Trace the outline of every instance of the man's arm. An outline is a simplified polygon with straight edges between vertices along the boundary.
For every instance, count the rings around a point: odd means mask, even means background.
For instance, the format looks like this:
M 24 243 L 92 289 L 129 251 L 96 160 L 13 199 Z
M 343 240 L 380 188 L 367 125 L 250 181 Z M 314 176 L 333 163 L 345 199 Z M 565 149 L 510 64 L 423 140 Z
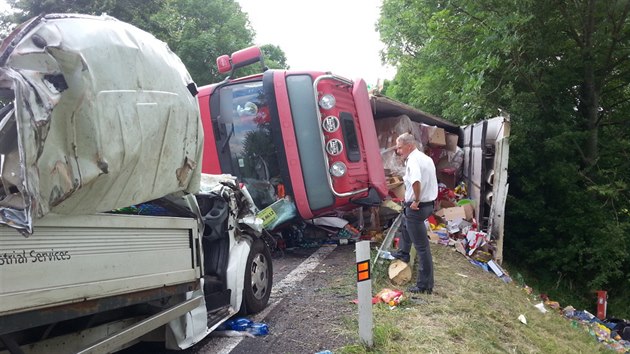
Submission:
M 414 210 L 418 210 L 420 201 L 421 184 L 419 181 L 415 181 L 412 185 L 412 187 L 414 194 L 414 199 L 410 207 L 410 208 Z

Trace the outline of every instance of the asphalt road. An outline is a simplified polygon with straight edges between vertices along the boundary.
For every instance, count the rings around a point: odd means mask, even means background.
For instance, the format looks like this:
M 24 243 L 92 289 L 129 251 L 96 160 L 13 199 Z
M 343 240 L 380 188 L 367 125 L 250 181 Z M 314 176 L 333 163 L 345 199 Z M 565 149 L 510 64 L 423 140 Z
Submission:
M 198 354 L 221 353 L 226 354 L 263 353 L 317 353 L 324 350 L 330 350 L 352 343 L 354 339 L 350 338 L 339 329 L 345 318 L 356 316 L 356 306 L 350 302 L 356 298 L 356 288 L 347 287 L 349 277 L 355 277 L 355 257 L 353 245 L 336 246 L 332 245 L 325 245 L 319 248 L 298 248 L 287 250 L 281 255 L 274 255 L 273 264 L 274 270 L 273 287 L 268 307 L 260 313 L 250 317 L 252 321 L 266 323 L 269 329 L 269 335 L 256 337 L 216 337 L 212 334 L 191 348 L 180 352 L 165 350 L 153 344 L 142 343 L 127 349 L 124 353 L 175 353 Z M 336 284 L 346 284 L 341 287 Z

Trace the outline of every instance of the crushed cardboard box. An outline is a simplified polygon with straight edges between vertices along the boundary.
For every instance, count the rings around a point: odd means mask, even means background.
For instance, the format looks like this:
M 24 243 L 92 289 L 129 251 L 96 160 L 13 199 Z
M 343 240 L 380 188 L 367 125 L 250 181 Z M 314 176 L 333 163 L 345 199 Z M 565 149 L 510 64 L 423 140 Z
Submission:
M 441 219 L 446 223 L 449 221 L 453 221 L 457 219 L 461 219 L 469 221 L 473 219 L 474 215 L 474 208 L 470 203 L 465 205 L 446 208 L 443 208 L 435 212 L 435 215 Z

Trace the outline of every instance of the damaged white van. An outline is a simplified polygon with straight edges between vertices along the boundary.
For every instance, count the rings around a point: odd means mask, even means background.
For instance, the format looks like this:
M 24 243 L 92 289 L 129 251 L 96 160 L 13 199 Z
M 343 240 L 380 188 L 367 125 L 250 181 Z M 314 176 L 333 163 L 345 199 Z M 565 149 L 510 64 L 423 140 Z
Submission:
M 4 40 L 0 49 L 0 100 L 3 104 L 0 119 L 0 352 L 18 353 L 113 352 L 144 339 L 165 341 L 167 349 L 189 348 L 236 312 L 255 313 L 266 307 L 271 291 L 273 273 L 270 253 L 260 220 L 254 217 L 251 199 L 230 176 L 201 175 L 203 135 L 194 84 L 180 59 L 152 35 L 111 17 L 65 14 L 40 16 L 21 25 Z

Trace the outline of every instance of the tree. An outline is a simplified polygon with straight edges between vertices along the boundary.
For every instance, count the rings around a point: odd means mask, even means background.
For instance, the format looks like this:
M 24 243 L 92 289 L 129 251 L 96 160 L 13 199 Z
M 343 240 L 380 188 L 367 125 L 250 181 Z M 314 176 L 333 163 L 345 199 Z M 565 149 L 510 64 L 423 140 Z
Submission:
M 16 11 L 12 14 L 7 14 L 0 19 L 0 30 L 22 22 L 29 18 L 45 13 L 67 13 L 71 12 L 98 15 L 105 13 L 122 21 L 128 22 L 153 34 L 158 38 L 167 42 L 170 48 L 181 58 L 195 81 L 200 85 L 222 80 L 215 66 L 215 58 L 223 54 L 228 54 L 251 45 L 254 34 L 246 14 L 234 0 L 102 0 L 95 1 L 83 0 L 9 0 L 9 4 Z M 278 65 L 286 65 L 284 54 L 271 46 L 270 51 L 272 60 L 278 59 Z
M 398 66 L 398 73 L 386 92 L 403 101 L 456 122 L 472 122 L 494 115 L 499 107 L 511 113 L 513 126 L 510 156 L 510 194 L 507 207 L 505 257 L 508 262 L 535 269 L 538 277 L 575 290 L 587 299 L 591 290 L 603 288 L 616 298 L 628 298 L 630 266 L 630 195 L 627 187 L 630 180 L 630 54 L 630 0 L 601 1 L 589 0 L 572 2 L 533 0 L 478 1 L 384 0 L 378 28 L 386 48 L 383 54 L 387 61 Z M 617 303 L 619 312 L 630 313 L 630 306 Z
M 271 69 L 284 69 L 288 71 L 289 67 L 286 62 L 286 55 L 282 49 L 279 46 L 271 44 L 265 44 L 260 47 L 263 54 L 266 66 Z
M 166 0 L 98 0 L 96 1 L 88 0 L 6 0 L 12 9 L 16 10 L 13 14 L 5 15 L 2 21 L 8 23 L 18 24 L 23 22 L 30 18 L 43 14 L 56 13 L 77 13 L 99 15 L 105 13 L 122 21 L 131 23 L 138 27 L 148 31 L 151 31 L 150 16 L 158 11 L 164 4 Z
M 252 45 L 254 33 L 247 16 L 236 2 L 232 0 L 167 0 L 166 6 L 158 13 L 152 17 L 153 22 L 159 24 L 159 28 L 155 30 L 156 35 L 167 42 L 174 52 L 178 54 L 188 69 L 196 83 L 200 85 L 221 81 L 223 79 L 217 70 L 215 63 L 217 57 L 224 54 L 230 54 L 235 51 Z

